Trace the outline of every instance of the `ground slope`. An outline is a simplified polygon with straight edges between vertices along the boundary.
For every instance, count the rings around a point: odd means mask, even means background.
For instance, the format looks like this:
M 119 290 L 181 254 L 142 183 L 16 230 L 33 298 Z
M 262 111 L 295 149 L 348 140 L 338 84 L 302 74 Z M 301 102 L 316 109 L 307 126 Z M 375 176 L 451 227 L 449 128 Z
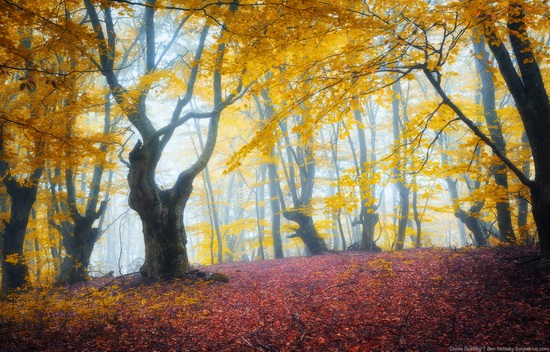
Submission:
M 548 272 L 539 273 L 531 264 L 518 265 L 517 259 L 534 254 L 530 248 L 493 248 L 477 250 L 418 249 L 394 253 L 368 254 L 356 252 L 202 267 L 202 271 L 215 271 L 227 275 L 229 283 L 180 281 L 148 285 L 136 285 L 135 279 L 104 280 L 62 291 L 49 291 L 29 294 L 25 300 L 3 303 L 0 315 L 0 351 L 85 351 L 348 351 L 436 351 L 516 348 L 516 350 L 548 350 L 550 346 L 550 288 Z

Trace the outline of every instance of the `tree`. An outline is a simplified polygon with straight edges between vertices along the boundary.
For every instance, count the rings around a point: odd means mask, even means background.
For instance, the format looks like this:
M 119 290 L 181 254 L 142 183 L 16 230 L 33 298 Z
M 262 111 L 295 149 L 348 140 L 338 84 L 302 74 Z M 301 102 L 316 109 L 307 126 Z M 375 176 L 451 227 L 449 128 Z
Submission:
M 485 204 L 485 199 L 473 199 L 468 210 L 462 210 L 458 188 L 459 179 L 463 178 L 471 193 L 477 191 L 481 186 L 481 182 L 476 179 L 473 183 L 467 174 L 460 177 L 453 178 L 450 174 L 445 176 L 445 180 L 453 208 L 454 215 L 459 220 L 470 230 L 473 236 L 473 241 L 476 246 L 483 246 L 487 245 L 487 237 L 484 224 L 481 218 L 481 213 Z M 452 160 L 449 155 L 450 153 L 449 137 L 443 132 L 439 138 L 439 142 L 442 148 L 441 155 L 442 165 L 445 169 L 451 167 Z M 475 156 L 479 158 L 479 148 L 476 148 Z
M 498 64 L 500 72 L 504 78 L 513 97 L 523 122 L 532 152 L 535 169 L 534 180 L 530 180 L 519 168 L 509 166 L 522 182 L 530 189 L 532 209 L 539 236 L 542 260 L 541 266 L 550 266 L 550 218 L 547 213 L 550 208 L 550 146 L 547 140 L 550 130 L 550 103 L 534 47 L 530 36 L 527 31 L 528 26 L 533 24 L 525 21 L 526 5 L 520 1 L 510 1 L 507 13 L 507 21 L 508 37 L 516 60 L 517 68 L 512 61 L 511 56 L 502 39 L 497 32 L 495 21 L 489 17 L 484 18 L 484 25 L 487 33 L 489 46 Z
M 267 171 L 269 180 L 269 195 L 271 210 L 271 230 L 274 248 L 274 258 L 284 258 L 281 234 L 281 201 L 279 198 L 280 181 L 277 170 L 275 147 L 270 146 L 269 151 L 267 167 Z M 258 95 L 253 96 L 255 102 L 258 109 L 261 121 L 271 120 L 274 117 L 275 113 L 267 90 L 263 89 L 261 93 L 261 96 L 264 102 L 263 105 Z
M 374 233 L 375 227 L 379 221 L 378 208 L 375 195 L 376 187 L 372 184 L 375 177 L 376 171 L 375 167 L 376 163 L 375 145 L 376 141 L 375 120 L 376 117 L 372 101 L 369 101 L 366 106 L 371 134 L 370 139 L 371 143 L 370 148 L 370 162 L 367 157 L 368 152 L 365 132 L 366 127 L 363 121 L 362 115 L 359 110 L 354 110 L 354 116 L 357 123 L 357 132 L 359 148 L 359 158 L 358 163 L 355 154 L 355 150 L 351 149 L 356 163 L 356 172 L 359 179 L 359 189 L 361 197 L 361 202 L 359 218 L 362 227 L 360 248 L 361 250 L 376 251 L 380 250 L 375 241 Z
M 89 101 L 84 97 L 79 100 L 74 99 L 71 88 L 72 84 L 80 79 L 79 72 L 86 69 L 82 64 L 73 65 L 74 61 L 60 60 L 56 53 L 66 53 L 74 55 L 76 51 L 69 51 L 69 44 L 74 37 L 60 30 L 68 27 L 69 20 L 66 12 L 48 3 L 17 4 L 3 1 L 0 19 L 1 26 L 10 29 L 2 33 L 2 48 L 0 52 L 0 71 L 4 80 L 2 96 L 4 103 L 0 112 L 0 177 L 10 198 L 9 203 L 10 216 L 2 232 L 3 250 L 1 260 L 3 269 L 2 288 L 6 290 L 21 288 L 29 282 L 28 269 L 23 252 L 23 246 L 31 212 L 35 203 L 41 179 L 47 160 L 59 159 L 57 151 L 69 143 L 64 133 L 64 128 L 76 111 L 86 110 Z M 78 151 L 82 145 L 76 142 L 72 147 Z M 81 41 L 71 47 L 77 50 L 81 45 Z M 65 9 L 70 12 L 72 8 L 69 4 Z
M 286 178 L 291 196 L 293 207 L 290 209 L 286 207 L 282 193 L 279 194 L 283 211 L 283 216 L 288 220 L 296 223 L 298 226 L 294 234 L 289 236 L 289 238 L 300 238 L 306 246 L 307 252 L 314 255 L 326 252 L 328 249 L 324 240 L 319 235 L 315 227 L 312 214 L 312 206 L 313 190 L 316 170 L 312 147 L 310 144 L 311 140 L 307 141 L 305 146 L 298 145 L 295 150 L 290 143 L 290 137 L 286 122 L 281 122 L 281 131 L 285 141 L 286 161 L 289 167 L 285 167 L 284 158 L 281 157 Z M 296 176 L 299 180 L 299 186 L 297 185 Z M 298 172 L 297 176 L 295 168 Z
M 214 231 L 216 236 L 217 244 L 217 262 L 219 263 L 223 262 L 223 241 L 221 232 L 220 227 L 220 218 L 218 212 L 218 207 L 215 200 L 209 169 L 207 164 L 202 171 L 202 175 L 204 180 L 208 207 Z M 199 144 L 198 158 L 204 151 L 205 146 L 203 140 L 199 122 L 198 120 L 195 120 L 195 126 L 197 133 Z
M 493 74 L 488 66 L 489 56 L 485 47 L 485 37 L 480 37 L 473 40 L 474 53 L 476 57 L 476 69 L 481 82 L 481 86 L 480 90 L 485 119 L 488 127 L 490 137 L 502 153 L 506 156 L 506 143 L 504 138 L 500 121 L 496 112 L 495 93 L 495 88 L 493 80 Z M 503 162 L 498 162 L 493 166 L 492 171 L 495 182 L 499 187 L 499 191 L 505 194 L 504 195 L 496 204 L 498 226 L 501 238 L 505 241 L 509 242 L 514 240 L 515 236 L 512 224 L 512 219 L 508 194 L 508 177 L 506 171 L 506 167 Z
M 395 155 L 397 159 L 392 171 L 400 202 L 400 212 L 398 216 L 398 226 L 395 247 L 396 250 L 402 250 L 404 245 L 406 230 L 409 218 L 410 191 L 409 187 L 406 183 L 404 167 L 406 167 L 403 155 L 401 143 L 407 145 L 406 137 L 402 142 L 399 141 L 405 137 L 401 136 L 401 127 L 403 123 L 401 119 L 400 107 L 403 107 L 402 115 L 406 115 L 406 105 L 401 101 L 404 99 L 399 79 L 392 86 L 392 120 Z
M 467 4 L 466 10 L 479 15 L 474 19 L 482 25 L 486 34 L 489 46 L 498 64 L 499 71 L 505 80 L 509 90 L 513 97 L 522 120 L 531 148 L 535 170 L 534 180 L 529 179 L 499 148 L 495 141 L 483 132 L 449 97 L 441 86 L 439 71 L 431 69 L 425 65 L 420 66 L 425 75 L 441 97 L 444 103 L 456 113 L 459 119 L 469 127 L 471 131 L 490 147 L 495 154 L 516 176 L 530 190 L 532 209 L 539 237 L 542 260 L 540 264 L 546 267 L 550 261 L 550 219 L 548 213 L 550 202 L 550 146 L 546 141 L 546 137 L 550 131 L 550 103 L 546 91 L 543 78 L 527 28 L 531 24 L 525 21 L 525 8 L 528 4 L 518 1 L 512 1 L 504 13 L 507 24 L 505 34 L 509 39 L 519 72 L 519 74 L 509 52 L 504 43 L 502 34 L 498 31 L 496 20 L 500 14 L 493 12 L 493 8 L 481 5 L 475 1 Z M 532 8 L 536 14 L 536 8 Z M 445 60 L 440 56 L 440 60 Z
M 224 32 L 221 30 L 219 43 L 214 51 L 212 78 L 213 105 L 209 112 L 191 111 L 184 112 L 193 97 L 196 84 L 210 27 L 205 21 L 197 20 L 202 28 L 200 32 L 194 56 L 187 72 L 184 97 L 178 98 L 169 123 L 160 128 L 156 128 L 147 107 L 147 100 L 151 92 L 153 80 L 160 78 L 158 74 L 163 57 L 180 35 L 180 29 L 194 18 L 190 15 L 177 14 L 179 23 L 170 41 L 162 48 L 157 46 L 155 17 L 159 11 L 154 0 L 146 1 L 143 12 L 143 30 L 145 38 L 145 70 L 141 73 L 141 83 L 133 90 L 123 87 L 115 73 L 120 67 L 116 66 L 117 53 L 116 48 L 119 30 L 115 26 L 112 4 L 102 5 L 100 18 L 98 10 L 90 0 L 83 0 L 97 40 L 98 59 L 94 61 L 105 77 L 112 93 L 119 106 L 139 133 L 141 137 L 129 155 L 128 183 L 130 188 L 129 204 L 139 215 L 143 225 L 143 233 L 145 241 L 145 261 L 140 270 L 142 275 L 158 279 L 163 279 L 181 276 L 190 269 L 186 246 L 187 241 L 183 220 L 183 213 L 191 193 L 193 180 L 206 166 L 213 152 L 217 137 L 218 125 L 222 110 L 234 100 L 241 86 L 236 84 L 229 95 L 224 99 L 222 95 L 223 90 L 221 70 L 226 46 L 223 41 Z M 161 188 L 154 176 L 164 149 L 173 136 L 176 128 L 193 118 L 209 119 L 209 129 L 203 151 L 194 164 L 180 173 L 173 186 L 165 189 Z M 233 4 L 229 10 L 233 11 L 237 8 Z
M 108 199 L 100 200 L 102 185 L 104 190 L 110 188 L 110 182 L 105 186 L 103 182 L 103 175 L 107 165 L 108 148 L 113 142 L 108 140 L 112 137 L 117 120 L 111 116 L 111 102 L 107 94 L 104 104 L 103 137 L 95 137 L 101 140 L 95 154 L 89 158 L 81 153 L 76 156 L 73 150 L 68 150 L 65 157 L 69 160 L 79 159 L 81 164 L 87 165 L 86 159 L 93 165 L 92 176 L 88 183 L 86 176 L 88 171 L 85 167 L 80 170 L 66 162 L 64 173 L 64 181 L 65 191 L 57 179 L 63 176 L 60 167 L 56 168 L 56 179 L 49 174 L 50 190 L 52 194 L 52 207 L 57 214 L 61 216 L 62 221 L 56 222 L 52 219 L 49 223 L 61 233 L 65 254 L 56 280 L 56 284 L 62 284 L 80 282 L 88 279 L 88 268 L 92 252 L 95 244 L 102 235 L 100 227 L 93 227 L 94 223 L 103 215 L 107 207 Z M 78 199 L 76 178 L 78 170 L 82 173 L 81 188 L 85 193 L 82 200 Z M 75 134 L 77 119 L 73 119 L 73 124 L 68 126 L 67 136 L 70 137 Z M 67 197 L 59 195 L 63 192 Z M 78 203 L 83 203 L 80 207 Z

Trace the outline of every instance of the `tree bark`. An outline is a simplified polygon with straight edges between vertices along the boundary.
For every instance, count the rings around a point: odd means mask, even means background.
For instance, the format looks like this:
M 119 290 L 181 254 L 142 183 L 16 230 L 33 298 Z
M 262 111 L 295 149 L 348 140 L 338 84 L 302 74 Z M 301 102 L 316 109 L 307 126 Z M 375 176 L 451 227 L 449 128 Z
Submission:
M 498 149 L 506 156 L 506 143 L 504 138 L 500 121 L 496 112 L 495 93 L 495 88 L 493 80 L 493 73 L 489 69 L 488 64 L 489 56 L 486 50 L 483 35 L 482 37 L 473 40 L 474 53 L 476 57 L 475 63 L 481 83 L 481 94 L 485 120 L 489 130 L 489 134 Z M 506 172 L 506 164 L 499 162 L 491 167 L 495 182 L 498 186 L 500 192 L 507 192 L 504 197 L 497 193 L 498 199 L 496 203 L 497 217 L 498 226 L 501 238 L 507 242 L 511 242 L 515 240 L 515 235 L 512 223 L 512 219 L 508 194 L 508 178 Z
M 517 221 L 519 234 L 521 239 L 523 239 L 524 243 L 529 245 L 533 243 L 533 239 L 532 239 L 527 227 L 529 211 L 529 203 L 525 196 L 519 195 L 517 200 L 518 204 L 518 210 Z M 522 170 L 524 174 L 528 177 L 530 177 L 530 170 L 531 164 L 529 160 L 525 160 L 522 166 Z M 522 141 L 524 148 L 528 148 L 528 141 L 526 133 L 522 133 Z
M 269 182 L 269 192 L 271 212 L 271 231 L 274 249 L 274 257 L 278 259 L 283 258 L 284 254 L 282 245 L 281 228 L 281 201 L 279 198 L 280 180 L 277 171 L 277 166 L 275 162 L 276 156 L 275 148 L 273 146 L 270 151 L 270 160 L 267 164 L 267 171 Z M 261 95 L 264 102 L 263 105 L 258 95 L 253 95 L 257 107 L 262 121 L 268 120 L 274 117 L 275 113 L 267 90 L 262 90 Z
M 25 183 L 21 184 L 16 180 L 12 178 L 6 167 L 0 164 L 0 171 L 4 175 L 3 180 L 10 198 L 10 216 L 9 221 L 4 223 L 5 226 L 2 235 L 2 245 L 0 246 L 3 250 L 1 254 L 2 276 L 2 290 L 6 292 L 24 288 L 29 282 L 29 269 L 23 255 L 23 247 L 28 224 L 31 211 L 36 200 L 38 189 L 37 183 L 41 176 L 43 169 L 42 167 L 36 169 Z
M 473 237 L 474 245 L 479 246 L 487 246 L 487 237 L 483 230 L 483 225 L 480 218 L 480 212 L 483 207 L 484 201 L 478 201 L 473 204 L 468 211 L 464 211 L 460 206 L 458 202 L 458 193 L 456 185 L 457 181 L 446 176 L 445 180 L 447 184 L 454 210 L 455 217 L 461 221 L 472 233 Z
M 116 30 L 109 5 L 102 7 L 104 14 L 103 23 L 100 21 L 95 5 L 89 0 L 84 0 L 90 21 L 97 37 L 99 61 L 99 66 L 109 85 L 111 93 L 132 124 L 137 129 L 143 140 L 137 143 L 129 156 L 128 184 L 130 189 L 129 204 L 138 214 L 142 222 L 145 247 L 145 261 L 140 271 L 144 276 L 159 279 L 168 279 L 181 276 L 190 268 L 186 248 L 187 239 L 183 219 L 183 212 L 192 191 L 192 184 L 197 175 L 205 168 L 212 155 L 216 142 L 221 111 L 235 100 L 236 93 L 231 93 L 223 100 L 221 71 L 225 46 L 222 39 L 216 50 L 212 85 L 214 98 L 212 110 L 208 112 L 191 111 L 183 114 L 184 109 L 191 101 L 199 72 L 200 62 L 209 30 L 208 25 L 203 26 L 187 80 L 186 92 L 176 103 L 170 122 L 162 128 L 157 129 L 147 114 L 146 103 L 152 82 L 144 85 L 135 99 L 129 99 L 126 88 L 121 85 L 115 73 L 116 43 Z M 163 191 L 156 182 L 155 173 L 163 151 L 177 128 L 193 118 L 210 119 L 208 134 L 203 151 L 193 165 L 180 173 L 173 187 Z M 148 0 L 144 15 L 145 45 L 145 75 L 155 72 L 160 61 L 156 56 L 155 33 L 155 0 Z M 232 11 L 236 11 L 237 2 L 228 8 Z M 239 84 L 236 91 L 240 91 L 243 85 Z M 225 33 L 222 25 L 220 37 Z
M 398 226 L 395 247 L 396 250 L 403 250 L 404 246 L 406 230 L 408 222 L 409 210 L 409 189 L 405 183 L 405 174 L 403 168 L 405 167 L 402 160 L 401 146 L 398 143 L 401 132 L 401 126 L 400 108 L 399 110 L 400 102 L 403 97 L 400 81 L 397 81 L 392 87 L 392 115 L 393 127 L 394 147 L 396 151 L 396 157 L 399 158 L 393 170 L 394 181 L 400 198 L 400 211 L 398 219 Z
M 67 221 L 55 226 L 62 235 L 62 241 L 65 248 L 65 256 L 60 267 L 60 271 L 54 283 L 58 285 L 82 282 L 88 280 L 88 267 L 95 244 L 99 239 L 101 235 L 99 228 L 93 228 L 93 223 L 104 214 L 107 204 L 107 199 L 100 203 L 99 199 L 104 168 L 100 163 L 94 166 L 91 182 L 88 184 L 85 171 L 81 177 L 81 192 L 90 191 L 87 200 L 77 198 L 73 171 L 69 168 L 65 170 L 65 182 L 67 193 L 67 203 L 64 207 L 58 204 L 54 207 L 58 212 L 62 211 L 69 212 L 73 223 Z M 105 98 L 105 113 L 103 131 L 104 136 L 108 136 L 111 132 L 111 107 L 110 96 L 108 93 Z M 53 202 L 62 202 L 56 198 L 55 186 L 50 177 Z M 98 150 L 107 154 L 108 143 L 101 143 Z M 77 204 L 78 200 L 85 208 L 84 213 L 80 214 Z
M 487 30 L 490 34 L 488 40 L 490 48 L 495 57 L 502 75 L 513 97 L 523 122 L 532 152 L 535 169 L 534 181 L 524 183 L 530 188 L 531 196 L 532 212 L 538 231 L 542 261 L 541 266 L 550 266 L 550 218 L 549 214 L 550 204 L 550 144 L 547 139 L 550 134 L 550 103 L 541 71 L 533 50 L 531 41 L 526 28 L 524 9 L 520 2 L 512 1 L 509 6 L 508 21 L 509 38 L 519 71 L 518 73 L 507 49 L 503 42 L 497 36 L 495 26 L 492 22 L 487 23 Z
M 55 284 L 70 284 L 85 281 L 88 277 L 88 268 L 90 261 L 90 257 L 93 251 L 95 244 L 99 238 L 98 229 L 91 227 L 95 219 L 79 216 L 75 222 L 73 231 L 67 235 L 63 235 L 63 245 L 65 249 L 65 256 L 60 267 L 60 271 Z
M 325 241 L 320 237 L 314 225 L 313 218 L 309 215 L 305 214 L 301 211 L 286 211 L 282 214 L 287 220 L 295 222 L 299 227 L 294 234 L 289 236 L 289 238 L 293 238 L 297 237 L 301 239 L 306 246 L 307 254 L 314 255 L 325 253 L 328 251 Z
M 174 188 L 161 190 L 155 182 L 151 167 L 151 155 L 154 148 L 143 148 L 139 142 L 131 153 L 130 160 L 131 162 L 127 180 L 130 188 L 129 203 L 130 207 L 138 213 L 142 222 L 145 247 L 145 261 L 140 271 L 143 276 L 158 279 L 170 279 L 184 275 L 190 268 L 186 248 L 187 240 L 183 220 L 184 209 L 193 189 L 192 183 L 197 173 L 181 173 Z
M 272 163 L 268 163 L 269 188 L 270 202 L 272 218 L 271 224 L 272 232 L 272 236 L 274 244 L 274 254 L 275 258 L 283 258 L 284 254 L 282 245 L 281 230 L 281 204 L 279 198 L 279 191 L 280 186 L 276 168 L 276 164 Z M 275 157 L 274 152 L 272 147 L 271 159 Z

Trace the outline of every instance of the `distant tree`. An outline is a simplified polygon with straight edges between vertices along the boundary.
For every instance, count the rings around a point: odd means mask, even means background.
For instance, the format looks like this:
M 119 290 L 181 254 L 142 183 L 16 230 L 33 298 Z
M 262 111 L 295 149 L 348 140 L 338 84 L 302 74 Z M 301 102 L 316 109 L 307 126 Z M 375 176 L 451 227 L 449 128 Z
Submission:
M 361 114 L 360 110 L 354 110 L 354 117 L 357 123 L 356 125 L 359 151 L 359 158 L 356 157 L 354 147 L 352 150 L 354 157 L 356 171 L 359 182 L 359 188 L 361 203 L 359 214 L 359 219 L 361 226 L 361 238 L 360 249 L 370 251 L 378 251 L 380 250 L 375 241 L 375 228 L 379 221 L 378 206 L 378 202 L 376 194 L 376 186 L 373 182 L 375 178 L 377 161 L 375 152 L 376 144 L 376 108 L 371 99 L 365 105 L 366 114 Z M 368 146 L 365 132 L 367 125 L 370 132 L 370 146 Z
M 402 127 L 406 118 L 406 105 L 404 102 L 405 99 L 401 87 L 401 83 L 398 79 L 392 86 L 392 127 L 394 142 L 394 153 L 396 160 L 392 172 L 399 199 L 399 206 L 400 212 L 397 219 L 398 226 L 395 243 L 395 250 L 402 250 L 404 247 L 405 237 L 407 226 L 409 219 L 410 193 L 410 189 L 406 179 L 406 162 L 404 158 L 403 145 L 407 145 L 406 137 L 401 136 Z
M 62 236 L 62 241 L 65 253 L 55 284 L 69 284 L 88 280 L 88 267 L 90 263 L 90 258 L 95 244 L 102 235 L 100 227 L 94 227 L 95 221 L 101 218 L 106 210 L 108 199 L 101 200 L 101 190 L 105 191 L 112 185 L 104 182 L 103 176 L 107 165 L 108 147 L 115 140 L 109 141 L 116 126 L 116 120 L 111 113 L 111 102 L 108 95 L 104 104 L 103 119 L 103 136 L 94 156 L 90 157 L 81 154 L 75 155 L 74 150 L 68 150 L 65 156 L 68 161 L 78 157 L 83 165 L 93 165 L 91 180 L 87 178 L 88 171 L 85 166 L 78 170 L 75 166 L 66 165 L 63 171 L 58 167 L 56 171 L 57 177 L 49 176 L 53 210 L 62 220 L 58 222 L 51 220 L 50 225 L 57 229 Z M 84 193 L 79 198 L 76 177 L 77 171 L 81 173 L 81 189 Z M 75 125 L 68 126 L 67 136 L 74 135 Z M 58 181 L 64 175 L 64 182 Z
M 284 139 L 286 156 L 286 164 L 284 157 L 282 159 L 285 175 L 292 201 L 293 207 L 288 209 L 282 202 L 283 216 L 288 220 L 294 222 L 298 225 L 298 229 L 288 238 L 300 238 L 306 246 L 308 253 L 313 254 L 319 254 L 327 251 L 328 249 L 324 240 L 318 233 L 313 220 L 312 207 L 313 190 L 314 186 L 316 169 L 312 146 L 310 144 L 311 140 L 307 141 L 303 146 L 299 144 L 295 147 L 291 145 L 289 132 L 286 122 L 281 122 L 281 131 Z M 283 196 L 279 199 L 283 202 Z
M 460 175 L 460 177 L 453 177 L 449 174 L 444 177 L 452 204 L 455 217 L 464 224 L 473 235 L 473 241 L 476 246 L 484 246 L 488 244 L 484 223 L 482 219 L 482 213 L 485 203 L 485 199 L 474 199 L 471 203 L 470 207 L 466 210 L 462 208 L 460 195 L 458 189 L 459 180 L 464 179 L 467 186 L 471 193 L 476 191 L 482 186 L 479 180 L 472 181 L 468 175 Z M 441 154 L 442 166 L 446 168 L 452 167 L 452 158 L 449 156 L 451 147 L 449 141 L 449 137 L 443 132 L 439 138 L 440 145 L 442 146 Z M 479 153 L 474 154 L 479 158 Z M 477 147 L 475 151 L 480 151 Z
M 485 120 L 488 128 L 489 134 L 495 145 L 506 156 L 506 144 L 503 133 L 501 123 L 496 111 L 495 86 L 493 80 L 493 74 L 488 64 L 489 60 L 489 56 L 485 46 L 485 37 L 482 35 L 473 39 L 473 45 L 475 57 L 476 69 L 481 82 L 480 92 L 482 97 L 482 102 Z M 515 237 L 512 220 L 509 197 L 508 180 L 506 165 L 500 161 L 492 167 L 492 171 L 495 182 L 499 187 L 498 191 L 505 194 L 496 202 L 497 220 L 500 236 L 504 241 L 509 242 L 513 241 Z
M 280 196 L 282 196 L 281 192 L 279 191 L 281 187 L 277 169 L 276 152 L 274 147 L 270 145 L 267 166 L 267 172 L 269 183 L 269 195 L 271 211 L 271 233 L 273 242 L 274 258 L 284 258 L 281 234 L 281 204 Z M 275 113 L 271 100 L 270 101 L 268 90 L 264 89 L 260 95 L 254 95 L 253 97 L 258 110 L 260 119 L 262 122 L 270 120 L 274 117 Z

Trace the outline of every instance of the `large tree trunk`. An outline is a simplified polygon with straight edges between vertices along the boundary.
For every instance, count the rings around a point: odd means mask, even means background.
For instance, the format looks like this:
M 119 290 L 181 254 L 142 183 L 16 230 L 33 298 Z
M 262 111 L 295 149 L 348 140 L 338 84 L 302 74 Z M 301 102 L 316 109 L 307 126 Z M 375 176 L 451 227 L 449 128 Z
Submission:
M 183 220 L 183 214 L 186 203 L 191 194 L 193 177 L 181 181 L 174 188 L 161 191 L 151 178 L 148 163 L 147 153 L 141 151 L 139 142 L 133 152 L 128 178 L 130 188 L 129 203 L 130 207 L 138 213 L 142 222 L 145 247 L 145 261 L 139 272 L 144 276 L 156 279 L 170 279 L 182 276 L 188 271 L 190 267 L 186 249 L 187 240 Z
M 118 68 L 115 67 L 117 35 L 111 7 L 102 5 L 103 17 L 101 21 L 94 3 L 89 0 L 84 0 L 92 28 L 96 34 L 101 71 L 106 78 L 114 98 L 143 139 L 143 145 L 140 140 L 129 155 L 129 166 L 128 181 L 130 190 L 129 204 L 138 214 L 142 222 L 145 246 L 145 261 L 140 270 L 143 275 L 157 279 L 166 279 L 181 276 L 189 270 L 189 262 L 186 249 L 187 240 L 183 220 L 183 211 L 192 191 L 192 183 L 196 176 L 205 168 L 213 153 L 216 141 L 221 111 L 234 101 L 242 88 L 242 83 L 223 100 L 222 78 L 221 74 L 225 49 L 225 41 L 221 39 L 216 50 L 212 85 L 213 91 L 213 101 L 212 110 L 208 112 L 190 111 L 183 113 L 190 103 L 194 93 L 195 84 L 198 78 L 201 59 L 210 27 L 205 24 L 200 34 L 193 61 L 187 80 L 185 94 L 177 100 L 169 123 L 158 130 L 147 114 L 147 101 L 153 82 L 142 86 L 139 96 L 134 99 L 129 98 L 128 90 L 121 85 L 116 74 Z M 204 149 L 194 164 L 180 173 L 174 187 L 162 191 L 155 179 L 155 172 L 164 149 L 173 136 L 177 128 L 193 118 L 209 119 L 209 129 Z M 157 51 L 155 28 L 155 0 L 148 0 L 144 11 L 145 49 L 145 75 L 155 72 L 163 54 L 157 57 Z M 238 4 L 230 4 L 229 11 L 236 11 Z M 225 26 L 222 26 L 219 35 L 223 36 Z
M 542 259 L 540 263 L 542 267 L 550 267 L 550 179 L 545 182 L 544 188 L 539 188 L 538 185 L 531 189 L 531 200 L 533 217 L 537 226 L 537 230 L 539 235 L 539 240 L 541 255 Z
M 359 220 L 361 224 L 361 240 L 359 249 L 365 251 L 373 251 L 378 252 L 382 250 L 376 245 L 374 239 L 375 227 L 379 220 L 379 215 L 368 211 L 368 206 L 364 206 L 364 201 L 362 201 L 361 207 L 359 215 Z
M 23 247 L 29 219 L 32 208 L 36 200 L 38 190 L 38 186 L 34 184 L 30 185 L 20 184 L 14 179 L 9 179 L 9 176 L 3 179 L 11 200 L 9 223 L 5 222 L 5 227 L 1 238 L 3 241 L 1 248 L 4 248 L 1 254 L 2 276 L 2 290 L 8 292 L 17 289 L 24 288 L 29 282 L 29 270 L 23 256 Z M 39 168 L 33 173 L 31 179 L 35 182 L 40 178 L 43 169 Z

